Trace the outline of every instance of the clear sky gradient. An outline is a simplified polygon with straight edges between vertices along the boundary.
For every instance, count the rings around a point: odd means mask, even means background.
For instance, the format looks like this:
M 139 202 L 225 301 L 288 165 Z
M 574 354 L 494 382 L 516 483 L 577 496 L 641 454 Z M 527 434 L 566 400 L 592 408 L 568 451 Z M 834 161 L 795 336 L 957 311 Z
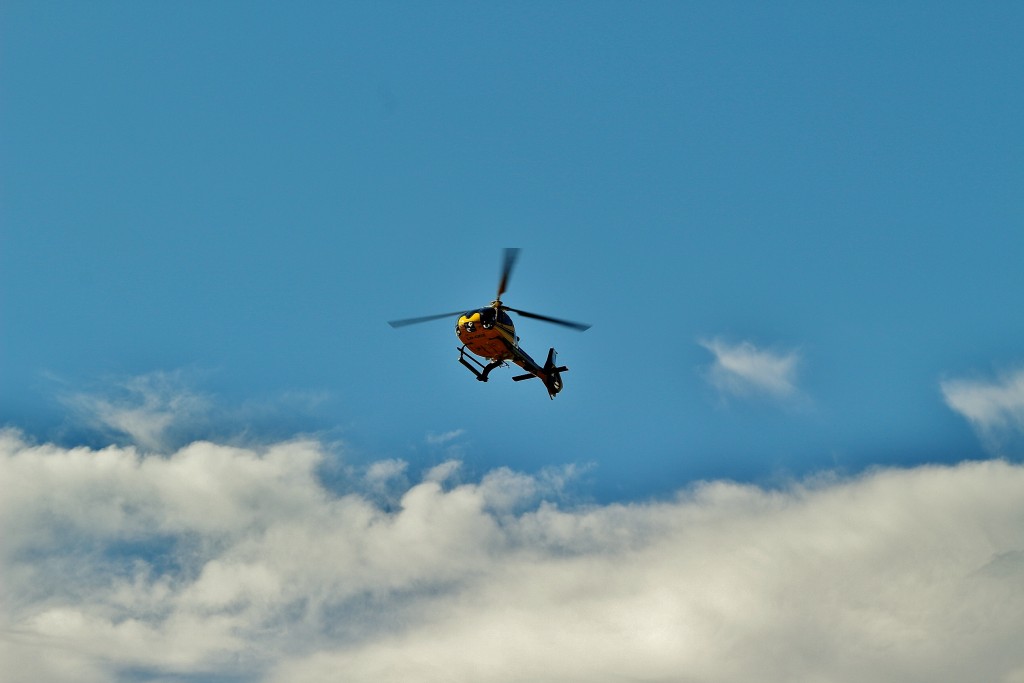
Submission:
M 254 452 L 299 437 L 317 444 L 297 470 L 312 473 L 301 500 L 355 491 L 385 517 L 416 485 L 471 486 L 487 515 L 502 508 L 485 482 L 501 481 L 518 491 L 507 512 L 522 526 L 547 498 L 609 516 L 617 505 L 665 506 L 701 481 L 733 482 L 755 501 L 734 519 L 755 519 L 768 492 L 821 476 L 858 477 L 886 467 L 912 478 L 938 466 L 1002 458 L 1015 482 L 1024 443 L 1024 6 L 1015 2 L 274 3 L 5 2 L 0 11 L 0 417 L 12 459 L 108 447 L 169 468 L 199 440 Z M 396 330 L 385 321 L 485 305 L 493 298 L 503 247 L 524 248 L 504 300 L 513 307 L 593 324 L 585 334 L 517 317 L 522 346 L 537 359 L 553 345 L 570 371 L 554 402 L 538 382 L 512 383 L 513 370 L 499 369 L 482 385 L 459 365 L 453 318 Z M 191 667 L 157 660 L 124 664 L 123 676 L 269 676 L 270 665 L 238 670 L 200 653 Z M 42 634 L 30 603 L 5 618 Z M 42 482 L 27 464 L 17 475 L 29 491 Z M 977 556 L 1021 551 L 1013 539 Z M 281 679 L 318 669 L 288 662 Z M 632 519 L 620 528 L 659 528 L 662 523 Z M 730 680 L 730 673 L 715 669 L 693 680 Z M 146 562 L 159 574 L 158 552 L 139 551 Z M 130 500 L 142 484 L 120 480 Z M 366 680 L 386 680 L 363 660 Z M 312 517 L 336 514 L 309 502 Z M 545 526 L 543 548 L 558 545 Z
M 945 405 L 939 382 L 964 376 L 994 381 L 1021 363 L 1024 232 L 1021 227 L 1022 133 L 1020 9 L 1011 3 L 860 8 L 812 3 L 765 9 L 752 4 L 523 4 L 519 6 L 221 3 L 200 6 L 12 3 L 3 10 L 3 415 L 43 439 L 71 426 L 55 396 L 155 372 L 185 374 L 188 388 L 235 407 L 256 400 L 282 408 L 247 429 L 334 430 L 369 456 L 432 457 L 416 451 L 425 433 L 463 429 L 468 450 L 481 465 L 591 461 L 599 490 L 613 496 L 665 491 L 701 476 L 751 478 L 830 467 L 970 457 L 981 453 L 967 423 Z M 537 357 L 553 344 L 571 369 L 562 396 L 550 403 L 539 386 L 510 383 L 507 370 L 480 386 L 457 363 L 451 322 L 393 331 L 385 320 L 483 305 L 492 298 L 504 246 L 525 248 L 506 299 L 512 306 L 591 322 L 593 329 L 581 335 L 522 320 L 522 345 Z M 707 382 L 710 339 L 796 357 L 791 402 L 772 395 L 725 396 Z M 316 395 L 315 411 L 280 399 Z

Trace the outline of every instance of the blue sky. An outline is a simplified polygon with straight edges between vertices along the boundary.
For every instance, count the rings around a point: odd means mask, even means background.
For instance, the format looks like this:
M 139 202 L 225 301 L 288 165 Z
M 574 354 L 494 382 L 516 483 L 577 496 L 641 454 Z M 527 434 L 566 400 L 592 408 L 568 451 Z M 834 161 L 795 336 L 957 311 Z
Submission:
M 593 505 L 597 515 L 623 505 L 658 506 L 705 480 L 755 486 L 762 493 L 820 476 L 869 477 L 880 467 L 914 474 L 999 457 L 1016 469 L 1024 452 L 1023 165 L 1024 10 L 1015 3 L 516 3 L 11 3 L 0 8 L 0 420 L 12 435 L 11 453 L 75 453 L 75 447 L 128 449 L 144 462 L 175 462 L 197 440 L 264 453 L 269 444 L 313 439 L 320 496 L 356 491 L 387 511 L 418 485 L 470 486 L 494 510 L 487 483 L 508 475 L 525 494 L 510 514 L 541 514 L 541 499 Z M 529 320 L 516 321 L 524 349 L 539 358 L 553 345 L 570 369 L 558 399 L 500 369 L 483 385 L 458 365 L 452 319 L 393 331 L 385 321 L 484 305 L 493 299 L 502 247 L 524 248 L 504 301 L 511 306 L 593 324 L 582 334 Z M 167 672 L 167 662 L 150 660 L 124 670 Z M 1009 540 L 993 556 L 1021 550 Z
M 1009 5 L 857 9 L 849 6 L 646 5 L 471 7 L 213 5 L 184 10 L 167 5 L 32 6 L 22 3 L 5 9 L 5 170 L 3 410 L 11 423 L 46 438 L 68 424 L 56 394 L 155 372 L 187 374 L 186 386 L 228 405 L 306 394 L 319 397 L 314 411 L 283 403 L 279 431 L 337 429 L 371 458 L 386 453 L 416 458 L 423 433 L 463 429 L 481 465 L 593 461 L 598 487 L 612 497 L 668 490 L 697 477 L 754 478 L 831 466 L 969 457 L 980 452 L 968 425 L 943 404 L 939 381 L 965 375 L 993 379 L 1020 364 L 1024 319 L 1012 313 L 1022 280 L 1019 48 L 1013 38 L 1020 10 Z M 524 347 L 539 356 L 553 344 L 569 367 L 566 392 L 551 404 L 536 387 L 501 381 L 479 387 L 457 363 L 449 323 L 392 331 L 384 320 L 485 304 L 495 289 L 501 247 L 525 248 L 506 299 L 515 306 L 593 323 L 583 336 L 527 321 L 520 324 Z M 702 374 L 713 360 L 701 339 L 796 354 L 800 409 L 763 400 L 720 400 Z

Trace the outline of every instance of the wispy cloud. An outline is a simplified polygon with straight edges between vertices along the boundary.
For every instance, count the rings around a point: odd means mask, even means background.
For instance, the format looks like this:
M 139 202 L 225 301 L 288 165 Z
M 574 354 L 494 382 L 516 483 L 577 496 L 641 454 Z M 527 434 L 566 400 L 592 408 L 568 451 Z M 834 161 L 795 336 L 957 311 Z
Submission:
M 396 459 L 388 459 L 373 463 L 367 468 L 366 477 L 367 481 L 373 486 L 388 482 L 402 476 L 408 468 L 408 463 L 402 460 Z
M 459 461 L 463 458 L 466 448 L 466 444 L 462 437 L 466 434 L 466 430 L 459 428 L 440 433 L 430 432 L 426 435 L 425 441 L 428 445 L 437 449 L 451 462 L 455 462 Z M 437 466 L 443 469 L 445 464 Z
M 969 421 L 986 445 L 996 450 L 1001 449 L 1012 437 L 1024 435 L 1024 369 L 1002 375 L 995 381 L 959 379 L 943 381 L 940 385 L 946 404 Z
M 426 437 L 426 442 L 431 445 L 442 445 L 447 444 L 461 437 L 465 432 L 465 430 L 460 428 L 441 433 L 429 432 Z
M 717 338 L 698 342 L 714 355 L 714 360 L 707 373 L 708 380 L 721 394 L 743 397 L 755 395 L 765 395 L 777 398 L 788 398 L 797 395 L 796 376 L 800 358 L 795 350 L 782 353 L 759 348 L 749 342 L 729 343 Z
M 384 507 L 362 488 L 408 476 L 402 461 L 385 461 L 354 478 L 344 494 L 325 488 L 316 475 L 328 453 L 317 441 L 292 441 L 247 449 L 200 442 L 163 456 L 148 456 L 130 448 L 84 449 L 31 444 L 14 432 L 0 434 L 0 573 L 5 597 L 0 602 L 0 669 L 40 683 L 150 679 L 289 681 L 372 681 L 579 681 L 674 680 L 783 682 L 792 680 L 1017 681 L 1024 673 L 1019 641 L 1024 573 L 1024 467 L 1000 461 L 872 472 L 860 478 L 811 483 L 774 491 L 722 482 L 704 483 L 663 502 L 567 507 L 545 487 L 561 476 L 495 470 L 472 482 L 451 481 L 455 462 L 406 485 L 393 506 Z
M 194 421 L 210 404 L 205 398 L 186 388 L 180 372 L 155 372 L 149 374 L 111 382 L 95 392 L 77 392 L 65 396 L 63 401 L 87 423 L 101 431 L 125 437 L 128 442 L 148 450 L 165 450 L 169 447 L 168 433 L 172 426 Z
M 330 394 L 322 391 L 290 391 L 248 400 L 238 405 L 227 405 L 196 389 L 195 373 L 184 370 L 154 372 L 126 378 L 110 378 L 92 383 L 85 389 L 64 390 L 61 399 L 71 411 L 75 428 L 88 430 L 121 445 L 133 445 L 147 451 L 167 453 L 184 444 L 198 439 L 259 438 L 274 430 L 274 424 L 284 423 L 288 425 L 287 433 L 295 433 L 297 422 L 309 427 L 307 431 L 315 431 L 315 413 L 330 400 Z

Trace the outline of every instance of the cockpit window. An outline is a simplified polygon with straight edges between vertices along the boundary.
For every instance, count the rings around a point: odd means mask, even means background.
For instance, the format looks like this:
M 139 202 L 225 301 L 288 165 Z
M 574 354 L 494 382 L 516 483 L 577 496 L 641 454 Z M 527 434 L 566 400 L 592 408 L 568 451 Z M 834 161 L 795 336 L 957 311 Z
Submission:
M 463 314 L 463 318 L 470 318 L 475 314 L 479 314 L 481 324 L 492 326 L 497 322 L 503 325 L 509 326 L 513 326 L 513 322 L 509 315 L 502 310 L 497 312 L 493 307 L 484 307 L 486 308 L 474 309 Z

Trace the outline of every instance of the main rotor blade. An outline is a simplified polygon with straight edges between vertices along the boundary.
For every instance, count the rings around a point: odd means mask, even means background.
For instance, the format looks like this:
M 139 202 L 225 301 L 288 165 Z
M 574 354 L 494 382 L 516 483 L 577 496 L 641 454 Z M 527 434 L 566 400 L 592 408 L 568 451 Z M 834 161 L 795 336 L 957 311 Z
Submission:
M 509 279 L 521 249 L 517 248 L 505 248 L 504 253 L 503 264 L 497 292 L 496 300 L 500 300 L 502 295 L 506 290 Z
M 542 315 L 528 312 L 508 307 L 503 307 L 505 310 L 513 312 L 526 317 L 564 326 L 581 331 L 589 329 L 591 325 Z
M 392 328 L 397 328 L 409 325 L 416 324 L 453 316 L 462 315 L 467 309 L 453 312 L 413 318 L 389 321 L 388 323 Z

